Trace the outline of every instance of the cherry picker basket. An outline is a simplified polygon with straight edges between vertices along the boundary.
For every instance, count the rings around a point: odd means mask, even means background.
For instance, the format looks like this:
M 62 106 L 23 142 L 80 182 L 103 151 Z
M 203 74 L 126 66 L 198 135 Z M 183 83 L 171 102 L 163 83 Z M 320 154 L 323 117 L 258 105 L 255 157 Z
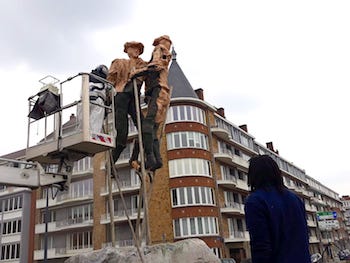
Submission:
M 64 159 L 71 161 L 76 161 L 80 159 L 115 147 L 114 104 L 114 89 L 111 83 L 104 79 L 90 73 L 80 73 L 60 83 L 58 89 L 55 85 L 51 83 L 44 85 L 38 93 L 28 99 L 29 104 L 28 127 L 26 157 L 27 161 L 36 161 L 43 164 L 57 164 Z M 106 97 L 100 100 L 95 96 L 91 96 L 91 84 L 89 80 L 90 75 L 104 84 Z M 106 117 L 108 125 L 103 125 Z

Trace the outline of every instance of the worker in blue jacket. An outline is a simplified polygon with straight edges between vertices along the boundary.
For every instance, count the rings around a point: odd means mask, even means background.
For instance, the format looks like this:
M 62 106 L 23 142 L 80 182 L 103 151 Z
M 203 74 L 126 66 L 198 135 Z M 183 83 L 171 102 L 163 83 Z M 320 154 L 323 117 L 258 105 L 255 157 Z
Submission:
M 276 162 L 269 155 L 261 155 L 251 158 L 248 173 L 248 184 L 251 188 L 251 193 L 246 200 L 245 207 L 246 222 L 250 237 L 252 263 L 310 263 L 311 259 L 309 251 L 309 239 L 304 202 L 295 194 L 290 191 L 284 186 L 281 172 Z

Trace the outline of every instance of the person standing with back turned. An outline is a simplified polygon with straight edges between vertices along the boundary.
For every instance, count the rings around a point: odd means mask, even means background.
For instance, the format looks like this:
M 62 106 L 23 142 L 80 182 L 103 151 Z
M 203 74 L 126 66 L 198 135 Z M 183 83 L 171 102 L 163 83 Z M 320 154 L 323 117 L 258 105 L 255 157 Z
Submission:
M 245 207 L 246 223 L 250 236 L 250 240 L 252 259 L 252 263 L 310 263 L 311 261 L 309 250 L 309 239 L 305 208 L 304 204 L 298 196 L 290 191 L 284 186 L 281 172 L 276 162 L 269 155 L 262 155 L 251 158 L 248 173 L 248 184 L 251 188 L 251 193 L 246 200 Z

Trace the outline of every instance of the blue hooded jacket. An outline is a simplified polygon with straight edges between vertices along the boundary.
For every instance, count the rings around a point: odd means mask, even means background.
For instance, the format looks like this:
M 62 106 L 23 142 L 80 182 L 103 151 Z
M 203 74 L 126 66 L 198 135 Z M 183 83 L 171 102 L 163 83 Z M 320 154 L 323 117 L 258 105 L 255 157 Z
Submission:
M 285 189 L 282 192 L 272 187 L 268 189 L 259 189 L 250 194 L 246 201 L 245 208 L 246 222 L 248 230 L 250 234 L 250 240 L 252 256 L 252 263 L 310 263 L 311 261 L 309 250 L 309 244 L 308 229 L 306 219 L 305 206 L 301 199 L 289 190 Z

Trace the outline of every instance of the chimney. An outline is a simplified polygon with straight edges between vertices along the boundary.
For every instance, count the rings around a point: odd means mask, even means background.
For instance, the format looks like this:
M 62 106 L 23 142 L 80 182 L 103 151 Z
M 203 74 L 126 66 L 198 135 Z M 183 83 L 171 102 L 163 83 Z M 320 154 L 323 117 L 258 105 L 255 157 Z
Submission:
M 225 118 L 225 112 L 224 108 L 221 107 L 217 109 L 217 113 L 224 118 Z
M 268 149 L 276 153 L 277 154 L 279 154 L 278 150 L 274 150 L 273 142 L 267 142 L 266 145 Z
M 267 142 L 266 145 L 266 147 L 270 150 L 274 152 L 273 142 Z
M 204 100 L 204 94 L 203 89 L 199 88 L 200 89 L 196 89 L 195 92 L 200 100 Z
M 246 124 L 242 124 L 244 125 L 240 125 L 239 128 L 248 133 L 248 128 Z

